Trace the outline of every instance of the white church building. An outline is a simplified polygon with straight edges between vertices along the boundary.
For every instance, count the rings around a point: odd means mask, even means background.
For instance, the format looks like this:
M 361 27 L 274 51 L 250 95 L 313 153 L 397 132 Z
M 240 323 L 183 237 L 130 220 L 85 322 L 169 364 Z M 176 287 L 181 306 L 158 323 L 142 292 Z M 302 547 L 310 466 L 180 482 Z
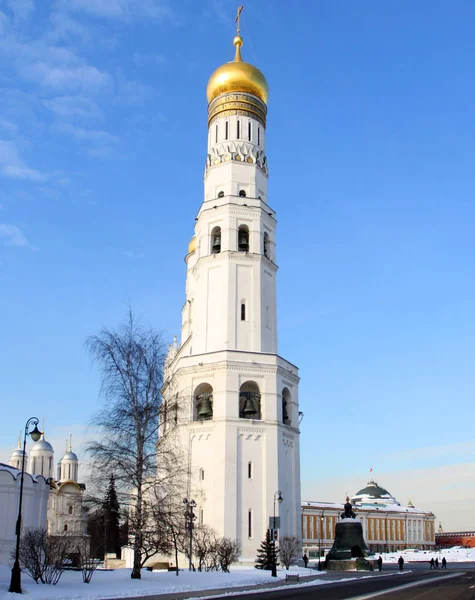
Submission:
M 46 528 L 49 534 L 53 535 L 67 533 L 81 536 L 85 535 L 86 524 L 83 506 L 83 500 L 85 485 L 78 482 L 79 461 L 77 456 L 72 450 L 71 439 L 67 444 L 66 451 L 58 463 L 56 476 L 54 472 L 54 451 L 52 446 L 42 434 L 41 438 L 30 447 L 29 456 L 25 454 L 25 472 L 30 474 L 36 480 L 40 475 L 48 484 L 48 498 L 46 520 L 41 526 Z M 16 469 L 21 470 L 23 452 L 20 440 L 18 446 L 11 454 L 9 464 Z
M 204 180 L 204 195 L 186 258 L 186 298 L 182 312 L 181 342 L 170 347 L 165 370 L 163 430 L 171 418 L 173 406 L 179 403 L 185 416 L 178 421 L 180 443 L 189 465 L 187 497 L 195 501 L 198 523 L 212 526 L 219 535 L 239 539 L 242 546 L 241 561 L 253 561 L 273 515 L 280 517 L 279 535 L 301 536 L 298 376 L 298 368 L 278 354 L 276 286 L 277 262 L 276 214 L 267 196 L 268 168 L 266 149 L 266 123 L 268 87 L 265 77 L 256 67 L 241 60 L 242 39 L 239 34 L 234 38 L 235 58 L 212 73 L 207 86 L 208 114 L 208 133 Z

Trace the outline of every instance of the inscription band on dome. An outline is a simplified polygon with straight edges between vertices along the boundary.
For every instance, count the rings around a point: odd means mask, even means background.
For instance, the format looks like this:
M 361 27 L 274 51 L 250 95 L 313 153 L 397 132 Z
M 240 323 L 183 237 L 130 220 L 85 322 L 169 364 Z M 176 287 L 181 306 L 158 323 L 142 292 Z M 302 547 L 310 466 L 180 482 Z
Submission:
M 267 109 L 265 104 L 253 95 L 242 93 L 235 93 L 231 94 L 223 94 L 214 99 L 209 105 L 208 110 L 208 127 L 218 116 L 230 116 L 234 115 L 245 116 L 258 119 L 265 127 Z

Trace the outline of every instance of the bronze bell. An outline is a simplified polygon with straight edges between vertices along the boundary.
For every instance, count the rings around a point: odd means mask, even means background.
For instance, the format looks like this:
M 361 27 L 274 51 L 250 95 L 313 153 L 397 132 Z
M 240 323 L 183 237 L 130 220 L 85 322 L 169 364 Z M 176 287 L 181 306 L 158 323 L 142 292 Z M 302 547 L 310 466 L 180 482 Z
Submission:
M 213 415 L 213 411 L 211 401 L 210 394 L 203 394 L 198 397 L 198 401 L 199 407 L 197 414 L 198 418 L 203 419 L 210 419 Z
M 247 234 L 245 233 L 240 233 L 238 242 L 239 250 L 245 250 L 245 251 L 249 250 L 249 239 Z
M 221 234 L 216 234 L 214 237 L 212 248 L 212 252 L 215 253 L 219 253 L 221 250 Z
M 259 407 L 257 402 L 254 396 L 247 397 L 242 411 L 245 418 L 250 418 L 257 417 L 259 413 Z

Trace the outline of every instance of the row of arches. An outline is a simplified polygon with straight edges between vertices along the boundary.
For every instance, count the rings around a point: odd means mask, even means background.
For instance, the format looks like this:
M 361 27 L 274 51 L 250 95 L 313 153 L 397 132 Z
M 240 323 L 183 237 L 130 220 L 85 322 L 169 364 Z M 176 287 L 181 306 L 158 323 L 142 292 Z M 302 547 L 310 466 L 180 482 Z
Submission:
M 237 231 L 237 247 L 239 252 L 250 252 L 250 235 L 248 225 L 240 225 Z M 222 247 L 222 236 L 220 227 L 216 225 L 211 232 L 210 241 L 210 254 L 220 254 Z M 267 232 L 265 232 L 262 237 L 262 247 L 261 252 L 265 257 L 270 259 L 270 238 Z
M 262 420 L 261 394 L 258 386 L 254 381 L 249 381 L 242 384 L 239 391 L 239 418 L 257 420 Z M 213 389 L 211 385 L 207 383 L 202 383 L 196 387 L 193 397 L 193 420 L 197 421 L 213 419 Z M 291 425 L 291 414 L 290 410 L 291 402 L 291 395 L 289 389 L 284 387 L 282 391 L 282 423 L 289 426 Z

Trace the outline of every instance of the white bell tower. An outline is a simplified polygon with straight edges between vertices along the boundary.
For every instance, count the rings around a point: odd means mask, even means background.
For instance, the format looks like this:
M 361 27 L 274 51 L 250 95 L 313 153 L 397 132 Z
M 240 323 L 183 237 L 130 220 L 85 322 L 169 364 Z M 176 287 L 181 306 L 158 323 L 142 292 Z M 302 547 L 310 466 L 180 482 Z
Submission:
M 165 370 L 163 429 L 169 427 L 173 402 L 180 406 L 180 416 L 175 416 L 184 453 L 188 456 L 189 474 L 187 496 L 196 502 L 197 523 L 212 526 L 219 535 L 239 539 L 242 546 L 241 561 L 253 561 L 274 512 L 281 517 L 280 535 L 293 535 L 301 539 L 300 516 L 300 490 L 298 369 L 277 354 L 276 275 L 276 219 L 267 197 L 266 121 L 268 89 L 264 76 L 257 68 L 243 61 L 241 55 L 242 39 L 239 34 L 234 38 L 235 58 L 217 69 L 208 82 L 208 137 L 203 201 L 196 220 L 195 235 L 190 242 L 187 255 L 186 300 L 183 309 L 181 343 L 171 346 Z M 284 502 L 276 503 L 273 498 L 279 490 Z

